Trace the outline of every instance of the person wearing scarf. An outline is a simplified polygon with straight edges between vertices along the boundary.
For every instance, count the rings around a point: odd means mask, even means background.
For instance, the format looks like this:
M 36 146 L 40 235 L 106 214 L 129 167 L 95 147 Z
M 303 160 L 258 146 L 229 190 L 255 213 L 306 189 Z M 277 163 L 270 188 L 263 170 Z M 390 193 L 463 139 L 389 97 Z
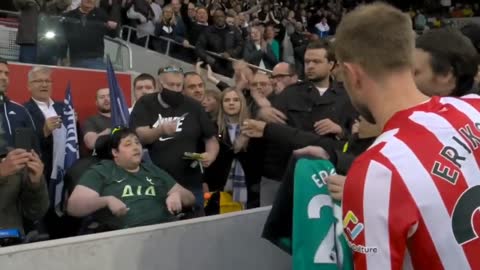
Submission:
M 241 203 L 247 209 L 259 206 L 259 184 L 261 176 L 261 167 L 262 162 L 261 147 L 259 147 L 259 141 L 255 139 L 249 139 L 244 135 L 241 134 L 240 124 L 249 117 L 249 113 L 245 98 L 241 92 L 233 89 L 227 89 L 222 93 L 221 102 L 217 119 L 218 133 L 218 139 L 220 142 L 220 148 L 219 155 L 215 162 L 205 171 L 204 179 L 209 188 L 209 191 L 225 191 L 231 193 L 234 201 Z

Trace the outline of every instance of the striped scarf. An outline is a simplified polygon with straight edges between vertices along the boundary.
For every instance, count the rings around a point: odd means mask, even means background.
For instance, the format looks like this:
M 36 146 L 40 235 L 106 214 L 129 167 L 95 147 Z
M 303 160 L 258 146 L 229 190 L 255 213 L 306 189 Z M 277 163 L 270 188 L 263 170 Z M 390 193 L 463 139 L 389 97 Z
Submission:
M 232 162 L 231 168 L 227 180 L 225 187 L 225 191 L 232 192 L 233 200 L 241 203 L 245 205 L 247 201 L 247 189 L 246 185 L 245 174 L 241 164 L 235 157 Z M 237 124 L 227 124 L 228 131 L 229 135 L 232 145 L 234 145 L 235 141 L 240 134 L 240 126 Z

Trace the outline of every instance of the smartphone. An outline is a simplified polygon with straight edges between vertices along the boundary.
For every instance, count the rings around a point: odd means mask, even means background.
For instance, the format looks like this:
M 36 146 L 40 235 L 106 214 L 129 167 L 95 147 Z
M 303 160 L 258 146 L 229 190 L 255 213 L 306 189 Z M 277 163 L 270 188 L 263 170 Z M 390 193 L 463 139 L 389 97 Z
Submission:
M 29 128 L 18 128 L 16 129 L 15 130 L 15 134 L 14 138 L 15 148 L 19 149 L 23 149 L 27 151 L 31 150 L 33 145 L 34 135 L 33 129 Z

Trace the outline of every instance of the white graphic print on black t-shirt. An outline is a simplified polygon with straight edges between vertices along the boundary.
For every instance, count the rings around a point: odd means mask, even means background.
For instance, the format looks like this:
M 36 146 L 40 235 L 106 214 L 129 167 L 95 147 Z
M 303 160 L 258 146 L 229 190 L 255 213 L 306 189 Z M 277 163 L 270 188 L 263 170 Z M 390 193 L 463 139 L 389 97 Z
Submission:
M 177 133 L 182 131 L 182 126 L 185 119 L 188 114 L 189 113 L 186 113 L 179 117 L 163 117 L 161 116 L 163 115 L 159 114 L 157 122 L 151 127 L 156 128 L 162 124 L 174 121 L 178 122 L 177 123 L 176 130 L 175 132 Z M 168 137 L 162 137 L 162 135 L 159 139 L 159 141 L 163 142 L 174 138 L 174 136 Z

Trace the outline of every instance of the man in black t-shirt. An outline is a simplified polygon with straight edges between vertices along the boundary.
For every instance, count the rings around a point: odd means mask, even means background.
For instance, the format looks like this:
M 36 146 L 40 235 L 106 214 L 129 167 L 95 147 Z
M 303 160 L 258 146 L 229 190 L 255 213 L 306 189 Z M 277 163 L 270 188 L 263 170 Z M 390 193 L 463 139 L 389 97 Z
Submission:
M 98 90 L 96 94 L 96 104 L 98 112 L 97 114 L 90 117 L 85 121 L 82 130 L 84 135 L 83 139 L 86 147 L 90 150 L 93 150 L 97 139 L 99 136 L 106 135 L 110 134 L 112 124 L 111 119 L 111 109 L 109 92 L 109 88 L 104 88 Z
M 181 185 L 193 192 L 196 198 L 196 205 L 203 210 L 202 170 L 200 165 L 194 166 L 193 161 L 184 158 L 186 152 L 200 152 L 203 167 L 208 167 L 215 159 L 218 153 L 219 145 L 216 136 L 216 129 L 199 102 L 182 94 L 183 80 L 183 70 L 173 67 L 168 67 L 159 70 L 159 83 L 160 93 L 147 94 L 137 101 L 130 116 L 130 125 L 137 133 L 141 141 L 148 149 L 152 162 L 169 173 Z

